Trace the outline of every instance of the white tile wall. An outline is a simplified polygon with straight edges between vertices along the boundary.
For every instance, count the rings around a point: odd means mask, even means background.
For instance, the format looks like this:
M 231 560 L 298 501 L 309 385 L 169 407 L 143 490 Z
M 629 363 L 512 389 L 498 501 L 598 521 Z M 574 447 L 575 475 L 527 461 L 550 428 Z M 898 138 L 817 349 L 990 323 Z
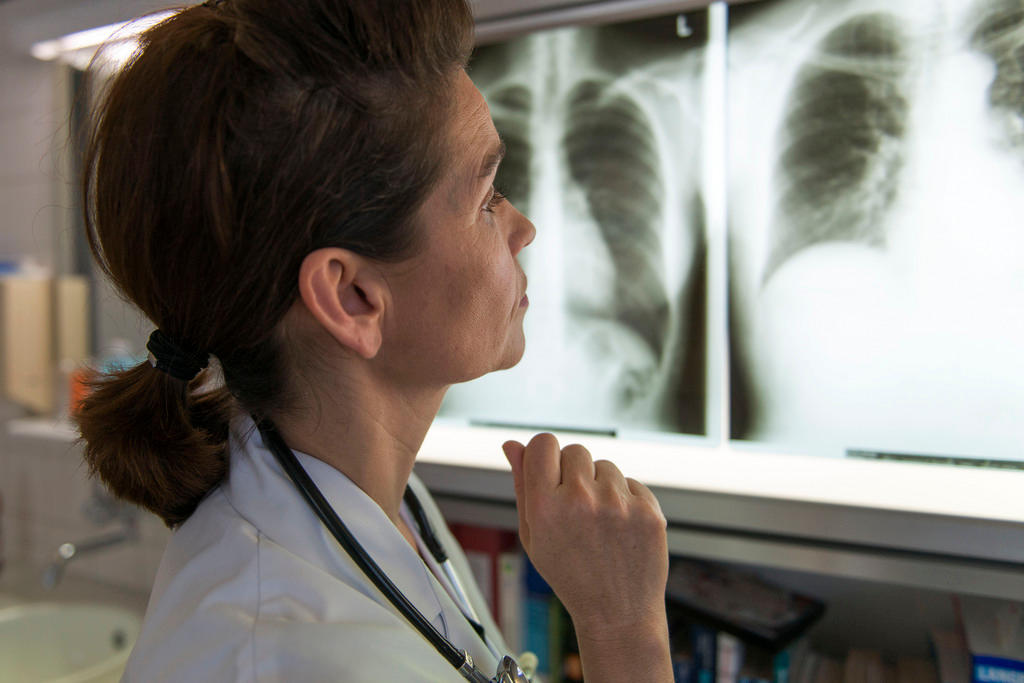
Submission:
M 59 183 L 69 182 L 60 169 L 69 148 L 67 141 L 69 115 L 60 88 L 66 85 L 56 65 L 37 61 L 28 56 L 0 51 L 0 258 L 32 257 L 41 264 L 53 265 L 55 249 L 54 235 L 69 208 L 59 206 Z
M 0 53 L 0 91 L 4 96 L 0 98 L 0 122 L 21 116 L 37 116 L 49 110 L 53 102 L 52 80 L 46 75 L 52 73 L 52 65 L 34 59 L 27 55 L 19 55 L 4 51 Z
M 3 528 L 7 560 L 10 564 L 39 573 L 51 561 L 61 543 L 81 541 L 119 528 L 117 522 L 98 526 L 84 516 L 83 506 L 92 494 L 93 486 L 81 457 L 81 447 L 61 440 L 33 437 L 14 437 L 7 435 L 0 440 L 0 493 L 4 500 Z M 139 540 L 73 559 L 67 568 L 67 576 L 112 584 L 137 593 L 149 592 L 169 532 L 159 519 L 139 509 Z
M 0 182 L 4 183 L 26 179 L 52 178 L 55 158 L 54 146 L 63 146 L 63 140 L 58 137 L 66 132 L 66 127 L 57 122 L 54 114 L 49 111 L 41 114 L 28 113 L 2 119 L 4 134 L 0 135 L 0 156 L 3 160 L 0 170 Z
M 0 179 L 0 257 L 15 259 L 22 255 L 33 255 L 41 264 L 51 264 L 55 247 L 54 227 L 71 208 L 60 205 L 53 195 L 54 188 L 49 180 L 27 176 L 23 178 Z
M 20 260 L 28 256 L 45 266 L 57 266 L 57 233 L 69 224 L 67 198 L 66 158 L 70 151 L 68 140 L 68 94 L 60 90 L 69 86 L 58 64 L 38 62 L 25 54 L 14 54 L 0 43 L 0 259 Z M 80 541 L 118 528 L 116 522 L 99 528 L 83 514 L 83 506 L 93 490 L 81 457 L 81 447 L 65 440 L 8 435 L 7 419 L 19 416 L 18 409 L 0 400 L 0 494 L 3 500 L 0 529 L 8 576 L 13 570 L 31 577 L 38 575 L 64 541 Z M 67 580 L 88 579 L 136 593 L 148 593 L 169 532 L 158 519 L 140 510 L 139 541 L 74 559 L 67 568 Z

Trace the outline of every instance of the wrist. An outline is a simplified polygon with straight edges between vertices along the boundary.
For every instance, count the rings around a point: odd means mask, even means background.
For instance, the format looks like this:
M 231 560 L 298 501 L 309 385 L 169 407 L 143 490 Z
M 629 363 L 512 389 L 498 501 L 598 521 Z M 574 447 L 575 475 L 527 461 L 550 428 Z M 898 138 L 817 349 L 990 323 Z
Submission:
M 663 602 L 657 606 L 641 614 L 621 615 L 620 619 L 607 615 L 597 615 L 584 619 L 573 618 L 573 626 L 579 642 L 586 641 L 595 645 L 612 644 L 626 640 L 658 639 L 667 634 L 667 616 Z
M 587 646 L 595 648 L 628 649 L 647 648 L 667 641 L 668 633 L 667 618 L 663 609 L 660 614 L 652 614 L 643 619 L 618 623 L 607 621 L 578 625 L 574 622 L 577 639 L 581 647 Z
M 652 619 L 614 628 L 596 626 L 586 627 L 576 633 L 585 678 L 588 682 L 592 680 L 598 683 L 640 680 L 660 683 L 672 681 L 668 628 L 666 619 L 656 620 Z

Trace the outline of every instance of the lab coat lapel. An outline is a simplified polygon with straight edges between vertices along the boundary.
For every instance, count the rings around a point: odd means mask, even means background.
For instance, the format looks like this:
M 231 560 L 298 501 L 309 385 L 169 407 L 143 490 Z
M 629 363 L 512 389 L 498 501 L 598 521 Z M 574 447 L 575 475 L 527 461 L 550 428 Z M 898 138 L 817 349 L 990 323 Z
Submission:
M 270 540 L 344 582 L 355 587 L 369 597 L 397 613 L 397 609 L 376 589 L 316 516 L 264 443 L 262 437 L 249 417 L 239 420 L 232 437 L 240 440 L 241 448 L 234 449 L 227 494 L 234 507 Z M 432 580 L 421 559 L 378 505 L 341 472 L 308 454 L 293 451 L 303 467 L 356 539 L 390 579 L 406 596 L 442 633 L 446 634 L 442 607 L 432 587 Z

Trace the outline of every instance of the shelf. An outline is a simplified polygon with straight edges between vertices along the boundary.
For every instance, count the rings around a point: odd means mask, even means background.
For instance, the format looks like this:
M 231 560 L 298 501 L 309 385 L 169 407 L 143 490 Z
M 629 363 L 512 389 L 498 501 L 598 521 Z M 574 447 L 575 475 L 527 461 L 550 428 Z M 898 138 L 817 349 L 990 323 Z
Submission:
M 658 497 L 669 523 L 670 552 L 710 559 L 899 585 L 1024 600 L 1024 472 L 788 455 L 670 441 L 644 442 L 593 436 L 559 435 L 562 443 L 583 440 L 596 458 L 612 459 L 626 474 L 647 483 Z M 499 446 L 507 439 L 529 440 L 533 431 L 462 426 L 439 423 L 430 429 L 415 467 L 450 520 L 508 528 L 516 527 L 512 478 Z M 19 419 L 7 423 L 10 435 L 72 442 L 78 437 L 71 424 L 53 419 Z
M 575 435 L 571 439 L 584 441 L 595 457 L 614 460 L 625 473 L 647 483 L 657 495 L 668 520 L 670 552 L 710 559 L 946 591 L 1024 600 L 1024 487 L 1024 472 L 798 456 L 678 443 L 644 442 Z M 451 520 L 514 529 L 516 522 L 511 474 L 499 448 L 504 439 L 529 439 L 533 433 L 502 429 L 458 427 L 438 424 L 428 434 L 415 468 Z
M 78 430 L 72 422 L 66 418 L 22 418 L 12 419 L 7 422 L 8 434 L 12 436 L 36 438 L 68 442 L 75 442 L 79 437 Z

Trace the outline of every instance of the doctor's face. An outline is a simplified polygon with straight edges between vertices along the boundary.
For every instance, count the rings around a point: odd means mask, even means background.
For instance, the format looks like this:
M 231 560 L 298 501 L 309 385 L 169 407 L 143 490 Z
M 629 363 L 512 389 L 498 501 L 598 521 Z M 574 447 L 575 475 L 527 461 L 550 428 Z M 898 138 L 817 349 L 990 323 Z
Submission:
M 526 278 L 516 256 L 535 236 L 535 227 L 493 188 L 494 177 L 504 150 L 483 97 L 462 70 L 455 79 L 453 116 L 448 130 L 449 162 L 439 181 L 418 212 L 416 223 L 422 248 L 418 254 L 392 268 L 388 279 L 393 298 L 393 314 L 389 330 L 397 355 L 395 359 L 410 379 L 447 385 L 515 365 L 524 353 L 523 321 L 527 306 Z

